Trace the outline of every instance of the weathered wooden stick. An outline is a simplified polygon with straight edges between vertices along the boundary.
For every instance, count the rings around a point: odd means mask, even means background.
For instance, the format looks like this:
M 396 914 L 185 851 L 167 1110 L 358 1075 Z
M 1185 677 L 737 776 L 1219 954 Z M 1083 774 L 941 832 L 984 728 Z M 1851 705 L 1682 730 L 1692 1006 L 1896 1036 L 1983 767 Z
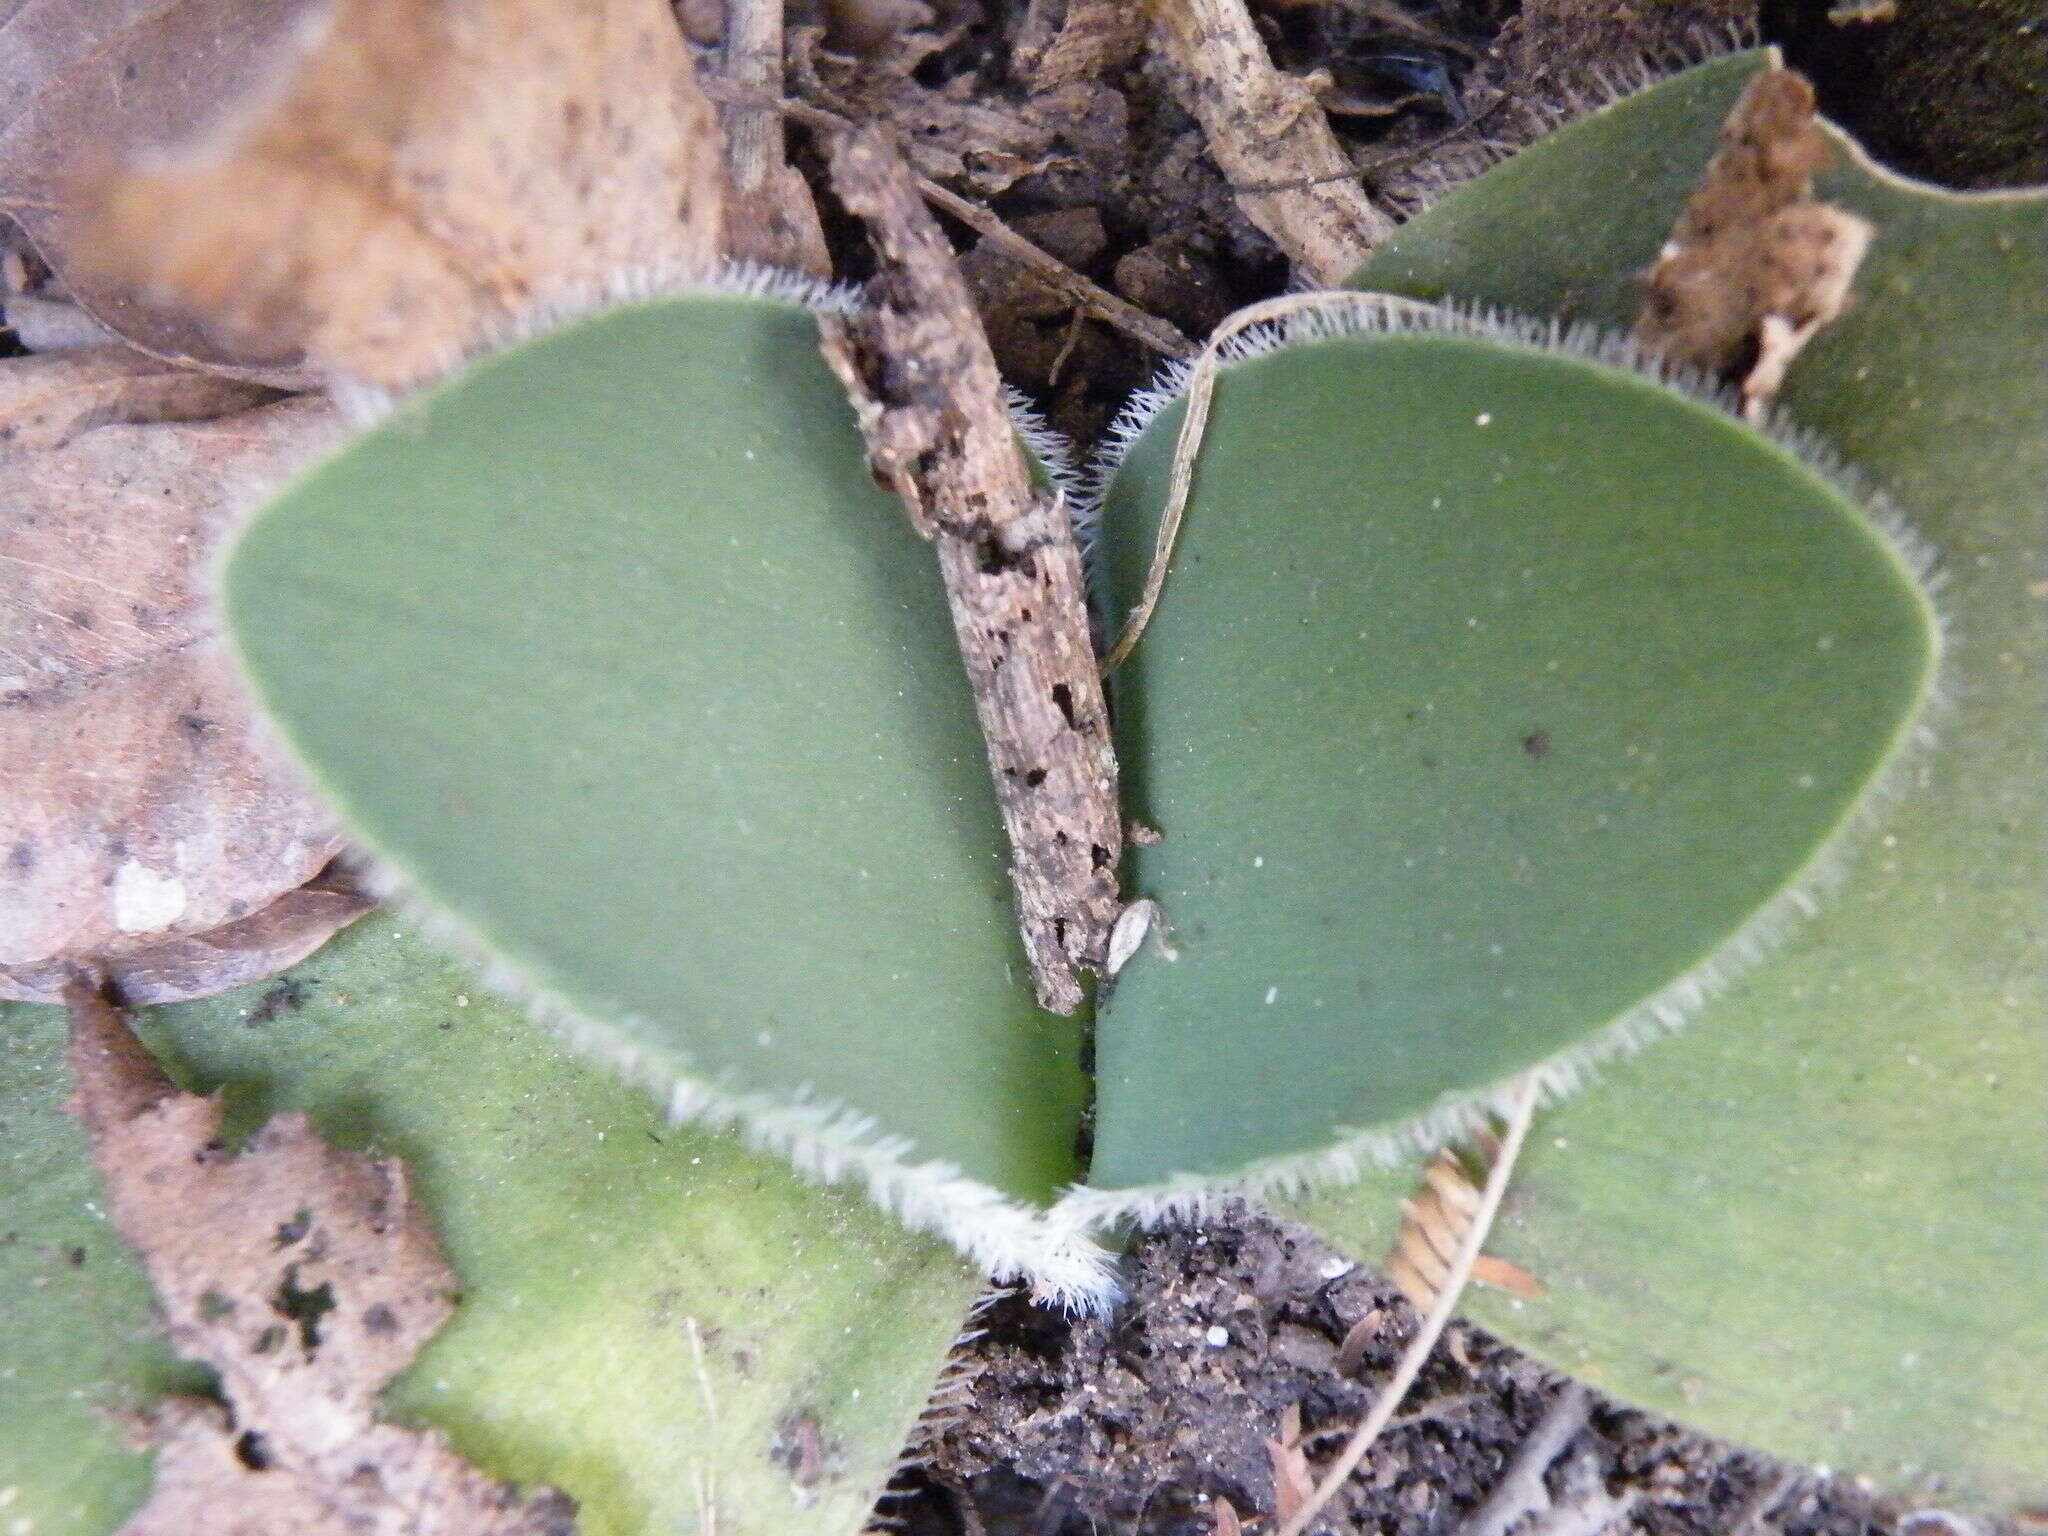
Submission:
M 1116 881 L 1122 842 L 1115 759 L 1088 625 L 1081 560 L 1064 506 L 1035 482 L 1005 405 L 994 359 L 949 245 L 922 201 L 915 179 L 885 135 L 864 129 L 841 137 L 831 157 L 832 182 L 846 208 L 866 223 L 878 263 L 862 313 L 826 322 L 826 354 L 855 403 L 877 478 L 900 495 L 918 532 L 934 544 L 1014 854 L 1011 868 L 1021 927 L 1040 1002 L 1055 1011 L 1072 1012 L 1084 997 L 1077 971 L 1102 969 L 1119 904 Z

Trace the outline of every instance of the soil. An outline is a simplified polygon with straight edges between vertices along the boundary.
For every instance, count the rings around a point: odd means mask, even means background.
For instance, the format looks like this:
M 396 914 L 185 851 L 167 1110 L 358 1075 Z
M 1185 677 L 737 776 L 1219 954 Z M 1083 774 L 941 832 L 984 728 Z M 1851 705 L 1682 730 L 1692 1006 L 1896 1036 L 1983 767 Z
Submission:
M 1111 1319 L 1065 1320 L 1012 1295 L 995 1297 L 952 1363 L 959 1391 L 921 1425 L 876 1521 L 915 1536 L 1216 1536 L 1234 1529 L 1219 1500 L 1245 1521 L 1275 1511 L 1274 1443 L 1294 1413 L 1311 1469 L 1330 1458 L 1371 1401 L 1417 1318 L 1395 1290 L 1298 1229 L 1248 1210 L 1238 1218 L 1141 1237 L 1128 1255 L 1129 1299 Z M 1327 70 L 1332 121 L 1378 202 L 1405 214 L 1651 66 L 1670 68 L 1760 31 L 1815 77 L 1826 109 L 1894 167 L 1954 186 L 2007 186 L 2048 179 L 2048 7 L 2034 0 L 1895 5 L 1890 20 L 1829 20 L 1832 1 L 1675 0 L 1629 5 L 1620 0 L 1257 0 L 1269 48 L 1283 70 Z M 1287 263 L 1239 211 L 1165 69 L 1143 47 L 1114 50 L 1078 78 L 1034 89 L 1017 56 L 1085 0 L 841 0 L 817 12 L 816 59 L 791 84 L 821 105 L 895 117 L 925 173 L 989 204 L 1016 230 L 1104 286 L 1198 338 L 1232 309 L 1286 288 Z M 1905 1510 L 1855 1482 L 1791 1470 L 1619 1405 L 1600 1401 L 1548 1470 L 1554 1508 L 1523 1536 L 1595 1536 L 1598 1494 L 1631 1500 L 1626 1525 L 1652 1536 L 1842 1536 L 1901 1528 Z M 1455 1323 L 1403 1409 L 1318 1529 L 1414 1536 L 1459 1532 L 1562 1388 L 1560 1377 L 1472 1327 Z M 1015 262 L 957 229 L 964 268 L 1003 370 L 1084 453 L 1160 361 L 1128 336 L 1084 317 Z M 834 74 L 849 18 L 910 14 L 918 46 Z M 858 234 L 826 197 L 820 209 L 839 270 L 859 275 Z M 1904 1523 L 1925 1536 L 1948 1519 L 1923 1510 Z M 824 182 L 800 145 L 795 157 L 815 188 Z M 1337 1358 L 1353 1330 L 1357 1362 Z
M 1159 1536 L 1215 1536 L 1220 1499 L 1246 1520 L 1275 1510 L 1272 1443 L 1292 1406 L 1311 1468 L 1333 1456 L 1369 1406 L 1419 1319 L 1393 1286 L 1341 1257 L 1306 1230 L 1248 1211 L 1237 1219 L 1147 1236 L 1130 1253 L 1130 1297 L 1113 1317 L 1067 1322 L 1013 1294 L 996 1301 L 954 1363 L 971 1387 L 959 1406 L 931 1417 L 882 1513 L 914 1536 L 1095 1536 L 1104 1531 Z M 1408 1536 L 1454 1531 L 1502 1480 L 1504 1469 L 1562 1387 L 1564 1379 L 1472 1326 L 1454 1322 L 1402 1408 L 1318 1530 Z M 1644 1536 L 1733 1536 L 1753 1518 L 1788 1536 L 1852 1536 L 1896 1529 L 1901 1509 L 1852 1482 L 1806 1475 L 1788 1482 L 1781 1466 L 1627 1408 L 1596 1400 L 1588 1423 L 1555 1461 L 1549 1483 L 1561 1509 L 1570 1507 L 1573 1478 L 1634 1499 L 1628 1526 Z M 1366 1348 L 1350 1373 L 1338 1370 L 1339 1350 L 1363 1320 Z

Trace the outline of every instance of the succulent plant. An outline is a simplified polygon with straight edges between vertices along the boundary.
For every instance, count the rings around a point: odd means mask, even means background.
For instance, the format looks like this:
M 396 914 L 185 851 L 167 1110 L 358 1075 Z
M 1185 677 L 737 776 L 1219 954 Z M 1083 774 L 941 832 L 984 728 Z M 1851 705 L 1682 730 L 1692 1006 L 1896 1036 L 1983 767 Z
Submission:
M 2048 648 L 2037 581 L 2042 567 L 2041 487 L 2048 482 L 2048 385 L 2038 341 L 2048 330 L 2048 193 L 1957 194 L 1901 180 L 1837 135 L 1838 161 L 1816 190 L 1878 227 L 1853 307 L 1792 366 L 1780 402 L 1897 507 L 1934 552 L 1949 629 L 1942 718 L 1906 792 L 1818 914 L 1681 1036 L 1627 1062 L 1543 1122 L 1522 1165 L 1495 1247 L 1546 1281 L 1540 1302 L 1472 1293 L 1471 1313 L 1521 1345 L 1627 1399 L 1784 1456 L 1848 1467 L 1958 1506 L 2004 1511 L 2042 1498 L 2048 1403 L 2033 1363 L 2048 1351 L 2041 1273 L 2048 1219 L 2048 1055 L 2040 1029 L 2048 988 L 2037 913 L 2048 859 L 2039 746 Z M 1504 305 L 1593 324 L 1621 321 L 1716 129 L 1764 55 L 1749 52 L 1701 66 L 1562 130 L 1450 195 L 1400 231 L 1354 279 L 1362 287 Z M 1294 1211 L 1367 1258 L 1386 1252 L 1411 1174 L 1303 1200 Z
M 584 1536 L 681 1529 L 840 1533 L 858 1530 L 976 1290 L 976 1278 L 935 1242 L 911 1235 L 849 1193 L 827 1190 L 717 1134 L 669 1126 L 642 1093 L 548 1039 L 407 925 L 373 916 L 278 981 L 142 1014 L 143 1035 L 184 1081 L 226 1089 L 233 1135 L 284 1109 L 305 1110 L 330 1138 L 402 1155 L 465 1288 L 456 1319 L 386 1396 L 395 1414 L 438 1426 L 492 1475 L 570 1489 Z M 141 1499 L 150 1477 L 117 1415 L 147 1408 L 161 1391 L 203 1388 L 203 1372 L 177 1362 L 152 1329 L 149 1291 L 129 1250 L 109 1229 L 81 1130 L 65 1115 L 64 1020 L 56 1010 L 5 1004 L 5 1229 L 17 1237 L 0 1245 L 0 1288 L 9 1299 L 0 1340 L 0 1487 L 38 1533 L 113 1531 Z
M 270 717 L 413 914 L 595 1057 L 654 1087 L 673 1117 L 739 1132 L 1070 1306 L 1109 1300 L 1115 1225 L 1236 1193 L 1359 1181 L 1299 1209 L 1368 1258 L 1385 1246 L 1400 1161 L 1468 1128 L 1532 1071 L 1555 1099 L 1604 1062 L 1703 1017 L 1543 1122 L 1506 1214 L 1502 1250 L 1546 1282 L 1543 1301 L 1479 1314 L 1556 1363 L 1753 1444 L 1901 1478 L 1935 1469 L 1980 1503 L 2037 1494 L 2019 1448 L 2041 1429 L 2012 1341 L 2038 1328 L 2025 1223 L 2040 1212 L 2039 960 L 2022 946 L 2039 859 L 2039 782 L 2025 773 L 2041 626 L 2025 600 L 2041 389 L 2013 317 L 2042 295 L 2041 198 L 1943 198 L 1851 163 L 1827 190 L 1880 225 L 1864 303 L 1794 365 L 1783 399 L 1861 472 L 1794 428 L 1754 429 L 1703 387 L 1582 323 L 1615 323 L 1757 56 L 1692 70 L 1506 161 L 1402 230 L 1357 281 L 1447 305 L 1359 295 L 1241 338 L 1223 371 L 1157 612 L 1114 689 L 1130 809 L 1165 835 L 1131 855 L 1127 887 L 1160 913 L 1086 1018 L 1036 1008 L 1010 906 L 1001 829 L 941 592 L 899 508 L 870 481 L 851 407 L 818 353 L 811 292 L 632 291 L 507 347 L 389 413 L 255 517 L 225 566 L 225 605 L 245 670 Z M 401 1405 L 457 1429 L 498 1474 L 557 1480 L 617 1529 L 653 1528 L 708 1466 L 764 1529 L 798 1530 L 763 1447 L 796 1401 L 870 1483 L 965 1302 L 957 1263 L 696 1129 L 649 1148 L 644 1109 L 481 1003 L 441 1033 L 457 974 L 384 926 L 339 940 L 303 974 L 381 999 L 299 1053 L 272 1052 L 225 1001 L 162 1011 L 157 1039 L 209 1084 L 248 1077 L 414 1159 L 475 1305 L 400 1386 Z M 1181 411 L 1173 378 L 1134 406 L 1089 501 L 1105 605 L 1120 620 L 1146 583 Z M 50 1291 L 39 1338 L 101 1333 L 83 1379 L 146 1390 L 173 1367 L 104 1320 L 142 1316 L 137 1284 Z M 23 1009 L 33 1156 L 70 1161 L 33 1199 L 88 1198 L 57 1100 L 48 1021 Z M 45 1404 L 80 1390 L 81 1360 L 13 1337 Z M 720 1449 L 685 1465 L 703 1369 Z M 852 1494 L 809 1518 L 847 1530 Z

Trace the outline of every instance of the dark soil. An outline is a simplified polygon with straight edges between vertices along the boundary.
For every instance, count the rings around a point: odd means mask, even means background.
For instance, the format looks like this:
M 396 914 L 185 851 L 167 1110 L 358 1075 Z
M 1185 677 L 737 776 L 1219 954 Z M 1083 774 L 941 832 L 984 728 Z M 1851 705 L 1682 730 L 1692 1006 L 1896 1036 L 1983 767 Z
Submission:
M 1140 1239 L 1128 1258 L 1130 1298 L 1111 1319 L 1064 1320 L 1014 1296 L 997 1298 L 953 1363 L 964 1393 L 923 1425 L 877 1520 L 917 1536 L 1208 1536 L 1231 1528 L 1217 1501 L 1248 1521 L 1275 1511 L 1273 1442 L 1293 1411 L 1311 1464 L 1326 1463 L 1370 1403 L 1416 1319 L 1390 1286 L 1342 1261 L 1308 1232 L 1253 1214 Z M 1409 212 L 1637 72 L 1643 59 L 1670 68 L 1758 26 L 1816 78 L 1827 110 L 1900 170 L 1961 186 L 2015 185 L 2048 178 L 2048 8 L 2041 0 L 1899 0 L 1893 20 L 1829 21 L 1830 1 L 1704 0 L 1412 0 L 1254 0 L 1282 68 L 1330 72 L 1334 122 L 1377 198 Z M 1016 60 L 1033 27 L 1059 22 L 1070 0 L 842 0 L 817 12 L 812 67 L 791 84 L 827 107 L 896 121 L 924 173 L 978 198 L 1059 259 L 1197 338 L 1232 309 L 1285 288 L 1285 260 L 1241 215 L 1160 63 L 1138 48 L 1084 76 L 1035 92 Z M 1626 1525 L 1651 1536 L 1846 1536 L 1901 1528 L 1901 1508 L 1852 1483 L 1789 1470 L 1621 1406 L 1600 1403 L 1548 1473 L 1561 1512 L 1598 1489 L 1633 1500 Z M 1397 1536 L 1446 1536 L 1487 1496 L 1560 1387 L 1560 1379 L 1474 1328 L 1455 1323 L 1404 1408 L 1318 1529 Z M 1079 315 L 1021 266 L 959 232 L 963 263 L 1003 369 L 1084 452 L 1160 360 L 1126 336 Z M 912 15 L 909 34 L 848 64 L 847 16 Z M 834 259 L 858 274 L 858 238 L 824 199 Z M 1367 1318 L 1355 1374 L 1337 1370 L 1340 1345 Z M 1553 1513 L 1545 1536 L 1596 1536 Z M 1910 1527 L 1927 1536 L 1946 1520 L 1922 1512 Z
M 1367 1409 L 1419 1319 L 1391 1285 L 1347 1262 L 1306 1230 L 1250 1213 L 1237 1220 L 1153 1235 L 1130 1254 L 1130 1298 L 1113 1317 L 1068 1323 L 1014 1295 L 997 1302 L 955 1364 L 973 1385 L 959 1407 L 932 1417 L 913 1452 L 919 1463 L 881 1510 L 914 1536 L 1091 1536 L 1104 1530 L 1158 1536 L 1213 1536 L 1220 1499 L 1246 1520 L 1276 1508 L 1270 1443 L 1283 1437 L 1283 1416 L 1293 1406 L 1311 1466 L 1328 1461 Z M 1454 1322 L 1405 1404 L 1319 1529 L 1404 1536 L 1451 1531 L 1490 1493 L 1562 1384 L 1562 1379 L 1474 1327 Z M 1646 1536 L 1732 1535 L 1756 1511 L 1785 1536 L 1853 1536 L 1895 1528 L 1900 1509 L 1847 1481 L 1787 1477 L 1780 1466 L 1623 1407 L 1602 1403 L 1553 1466 L 1549 1485 L 1563 1504 L 1576 1477 L 1634 1497 L 1628 1525 Z M 1353 1373 L 1338 1372 L 1340 1346 L 1363 1319 L 1368 1342 Z

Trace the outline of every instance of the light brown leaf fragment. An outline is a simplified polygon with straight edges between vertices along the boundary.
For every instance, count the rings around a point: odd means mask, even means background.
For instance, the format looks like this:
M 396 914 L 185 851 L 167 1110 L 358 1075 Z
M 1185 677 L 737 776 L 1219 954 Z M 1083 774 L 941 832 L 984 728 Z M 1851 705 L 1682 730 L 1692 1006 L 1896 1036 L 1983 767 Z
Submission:
M 0 448 L 21 451 L 54 450 L 94 427 L 116 423 L 139 424 L 210 420 L 281 399 L 276 389 L 180 367 L 121 346 L 99 346 L 26 361 L 0 372 Z
M 87 183 L 81 224 L 103 279 L 127 281 L 151 301 L 187 307 L 240 346 L 268 354 L 303 352 L 319 363 L 384 386 L 408 387 L 445 370 L 523 313 L 597 289 L 621 270 L 654 269 L 676 276 L 711 270 L 721 247 L 722 173 L 719 136 L 671 10 L 658 0 L 336 0 L 277 80 L 251 94 L 212 136 Z
M 1282 1523 L 1292 1519 L 1314 1493 L 1315 1483 L 1304 1451 L 1300 1445 L 1269 1439 L 1264 1442 L 1272 1468 L 1275 1496 L 1275 1519 Z
M 0 23 L 0 210 L 12 214 L 62 283 L 8 305 L 9 320 L 26 320 L 41 352 L 65 317 L 53 301 L 68 295 L 109 332 L 159 358 L 276 383 L 308 383 L 291 358 L 225 349 L 189 316 L 148 306 L 122 285 L 98 280 L 81 256 L 67 212 L 66 182 L 82 151 L 111 158 L 131 148 L 181 141 L 215 120 L 221 108 L 266 75 L 316 0 L 19 0 Z
M 1080 1006 L 1079 969 L 1102 971 L 1119 906 L 1116 882 L 1122 847 L 1116 764 L 1086 614 L 1080 558 L 1065 507 L 1035 485 L 1003 400 L 996 366 L 950 246 L 925 208 L 909 168 L 878 130 L 843 135 L 832 155 L 832 177 L 842 203 L 866 224 L 878 261 L 864 311 L 826 325 L 826 353 L 854 402 L 877 479 L 898 493 L 920 534 L 934 542 L 1010 842 L 1021 929 L 1041 1004 L 1061 1013 Z
M 250 915 L 202 933 L 152 936 L 98 957 L 109 993 L 130 1007 L 208 997 L 289 969 L 321 946 L 333 933 L 374 909 L 376 902 L 337 866 L 331 866 L 305 885 L 288 891 Z M 32 965 L 0 967 L 0 1000 L 59 1003 L 76 962 L 59 958 Z
M 1233 1504 L 1225 1497 L 1218 1495 L 1212 1503 L 1212 1536 L 1242 1536 L 1242 1521 Z
M 853 56 L 828 49 L 818 28 L 792 28 L 796 94 L 844 118 L 893 130 L 900 149 L 920 175 L 950 186 L 962 186 L 986 198 L 1004 192 L 1021 179 L 1053 167 L 1060 158 L 1057 130 L 1041 118 L 1040 103 L 1014 107 L 987 91 L 975 92 L 973 77 L 957 77 L 942 89 L 925 86 L 916 76 L 916 69 L 949 41 L 943 32 L 915 29 L 894 33 L 873 51 Z
M 1143 47 L 1148 23 L 1144 6 L 1129 0 L 1033 0 L 1021 25 L 1015 49 L 1015 70 L 1037 94 L 1080 81 L 1093 80 L 1131 61 Z
M 226 1405 L 190 1398 L 167 1400 L 149 1416 L 142 1434 L 159 1452 L 152 1497 L 123 1527 L 123 1536 L 388 1536 L 431 1531 L 453 1536 L 570 1536 L 575 1506 L 552 1488 L 526 1494 L 477 1472 L 434 1435 L 376 1422 L 375 1397 L 452 1315 L 456 1282 L 399 1162 L 331 1148 L 298 1113 L 274 1117 L 236 1154 L 221 1147 L 221 1100 L 178 1092 L 93 982 L 76 978 L 70 988 L 72 1113 L 81 1121 L 106 1188 L 114 1226 L 141 1257 L 177 1353 L 215 1368 Z
M 1310 85 L 1275 68 L 1243 0 L 1151 0 L 1156 37 L 1203 132 L 1211 156 L 1229 182 L 1245 215 L 1319 286 L 1334 287 L 1347 277 L 1393 229 L 1392 219 L 1368 200 L 1358 173 L 1334 135 Z
M 1341 1377 L 1353 1377 L 1357 1375 L 1366 1352 L 1377 1339 L 1378 1332 L 1385 1315 L 1381 1308 L 1373 1307 L 1358 1319 L 1346 1332 L 1333 1363 L 1332 1370 Z
M 1723 125 L 1720 146 L 1647 278 L 1648 289 L 1636 331 L 1638 340 L 1672 358 L 1737 384 L 1747 416 L 1758 418 L 1798 352 L 1848 305 L 1854 275 L 1874 231 L 1854 214 L 1812 200 L 1812 177 L 1827 165 L 1831 152 L 1816 119 L 1814 89 L 1798 72 L 1774 67 L 1757 74 Z
M 1384 1271 L 1420 1312 L 1430 1310 L 1440 1292 L 1481 1204 L 1481 1193 L 1455 1152 L 1445 1148 L 1426 1167 L 1422 1185 L 1412 1198 L 1401 1201 L 1402 1221 Z M 1471 1279 L 1530 1299 L 1544 1294 L 1542 1285 L 1525 1269 L 1492 1255 L 1481 1254 L 1474 1262 Z M 1498 1149 L 1498 1140 L 1485 1132 L 1477 1139 L 1488 1163 Z
M 328 818 L 262 740 L 217 639 L 203 581 L 214 548 L 258 490 L 326 444 L 338 429 L 331 409 L 316 400 L 291 400 L 203 423 L 98 426 L 53 449 L 0 453 L 0 781 L 0 967 L 34 967 L 58 958 L 112 961 L 175 936 L 200 935 L 250 917 L 315 876 L 340 848 Z M 0 399 L 49 403 L 50 381 L 78 377 L 68 358 L 22 358 L 0 363 Z
M 783 115 L 776 109 L 727 104 L 718 113 L 725 134 L 725 161 L 729 191 L 725 219 L 725 251 L 730 257 L 829 278 L 833 267 L 809 184 L 786 161 Z M 726 0 L 721 58 L 723 79 L 745 92 L 778 99 L 783 91 L 784 59 L 783 0 Z

